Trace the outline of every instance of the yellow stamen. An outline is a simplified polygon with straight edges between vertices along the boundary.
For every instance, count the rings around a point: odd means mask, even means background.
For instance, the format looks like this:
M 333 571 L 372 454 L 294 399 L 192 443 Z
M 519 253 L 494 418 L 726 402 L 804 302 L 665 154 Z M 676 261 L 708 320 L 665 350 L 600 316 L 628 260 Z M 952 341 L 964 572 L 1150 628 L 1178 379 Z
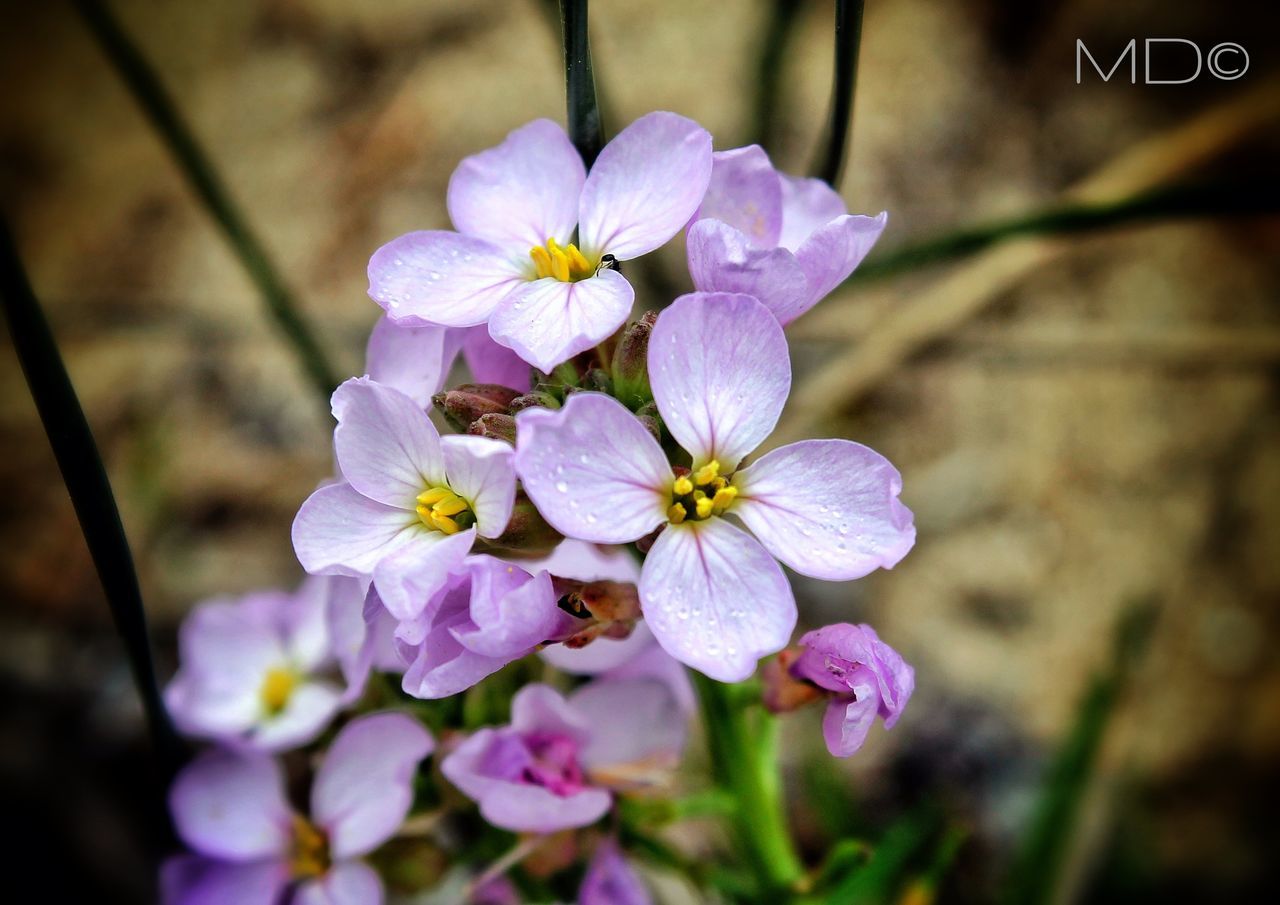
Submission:
M 432 511 L 429 514 L 430 527 L 433 527 L 448 535 L 456 534 L 461 530 L 460 526 L 451 518 L 438 512 Z
M 687 512 L 683 504 L 679 503 L 675 503 L 669 508 L 667 513 L 670 524 L 677 525 L 682 523 L 686 519 Z
M 684 496 L 693 492 L 694 486 L 691 480 L 686 476 L 680 476 L 674 480 L 672 490 L 674 496 Z
M 712 500 L 712 514 L 722 514 L 730 505 L 734 500 L 738 494 L 738 488 L 731 486 L 725 486 L 717 490 Z
M 695 505 L 696 513 L 699 519 L 704 519 L 712 515 L 713 503 L 712 499 L 708 498 L 704 495 L 700 498 L 696 499 Z
M 720 464 L 715 460 L 704 465 L 693 474 L 693 480 L 695 484 L 700 486 L 710 484 L 719 476 Z
M 423 491 L 416 499 L 418 503 L 430 507 L 437 503 L 454 495 L 448 487 L 436 486 Z
M 715 478 L 711 485 L 717 492 L 728 485 L 728 481 L 723 475 Z
M 455 534 L 464 527 L 454 517 L 466 516 L 465 527 L 473 523 L 470 513 L 470 504 L 463 498 L 444 485 L 429 487 L 418 495 L 416 510 L 420 520 L 426 528 L 440 531 L 446 534 Z
M 271 668 L 267 673 L 262 683 L 259 693 L 260 700 L 265 710 L 272 715 L 278 714 L 284 710 L 292 693 L 298 682 L 298 676 L 293 671 L 282 668 Z
M 573 243 L 561 247 L 554 238 L 548 238 L 545 245 L 532 248 L 529 253 L 533 262 L 537 279 L 553 278 L 562 282 L 574 282 L 594 275 L 596 267 Z
M 290 862 L 291 873 L 295 879 L 311 878 L 323 875 L 330 868 L 330 859 L 328 841 L 322 832 L 301 816 L 293 815 L 293 834 Z
M 458 496 L 454 495 L 433 504 L 431 508 L 433 512 L 443 516 L 452 516 L 466 510 L 468 506 L 465 500 Z

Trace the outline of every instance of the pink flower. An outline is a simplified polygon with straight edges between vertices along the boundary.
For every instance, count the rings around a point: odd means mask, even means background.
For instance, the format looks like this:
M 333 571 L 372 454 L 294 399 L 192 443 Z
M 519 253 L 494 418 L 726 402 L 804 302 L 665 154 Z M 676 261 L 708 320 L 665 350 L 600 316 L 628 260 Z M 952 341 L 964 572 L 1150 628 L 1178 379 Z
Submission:
M 419 231 L 402 236 L 379 249 L 369 263 L 370 294 L 396 322 L 464 327 L 487 323 L 492 338 L 544 372 L 611 335 L 630 314 L 634 293 L 626 278 L 608 266 L 609 257 L 623 262 L 655 250 L 682 229 L 699 206 L 711 175 L 711 136 L 694 122 L 673 113 L 658 112 L 642 117 L 622 131 L 602 150 L 589 175 L 563 129 L 549 120 L 537 120 L 511 133 L 501 145 L 465 159 L 453 173 L 448 192 L 449 212 L 457 231 Z
M 491 538 L 501 535 L 511 516 L 516 488 L 511 447 L 504 442 L 473 436 L 440 436 L 423 409 L 401 392 L 365 377 L 346 381 L 333 395 L 336 457 L 344 480 L 317 489 L 302 506 L 293 524 L 293 545 L 303 567 L 310 573 L 371 577 L 382 603 L 399 619 L 415 619 L 426 601 L 468 553 L 476 536 Z
M 294 593 L 256 592 L 237 599 L 216 599 L 199 604 L 183 624 L 179 639 L 181 667 L 165 691 L 166 704 L 179 728 L 187 734 L 245 748 L 269 751 L 283 750 L 310 742 L 326 727 L 344 701 L 344 691 L 327 674 L 333 662 L 331 637 L 327 625 L 328 597 L 348 592 L 343 579 L 310 578 Z M 363 688 L 363 676 L 348 684 L 355 695 Z
M 610 839 L 600 845 L 595 852 L 584 876 L 578 897 L 578 905 L 652 905 L 653 901 L 643 883 L 622 855 L 616 842 Z
M 548 685 L 527 685 L 513 697 L 511 725 L 477 731 L 442 761 L 441 768 L 447 779 L 479 804 L 481 815 L 493 825 L 514 831 L 546 833 L 592 824 L 611 809 L 613 789 L 647 784 L 654 771 L 673 767 L 684 742 L 684 718 L 668 687 L 659 682 L 649 681 L 591 682 L 564 698 Z
M 883 212 L 876 217 L 849 215 L 841 197 L 822 180 L 797 178 L 776 171 L 759 145 L 715 153 L 712 178 L 705 197 L 687 236 L 688 263 L 695 288 L 704 291 L 742 292 L 758 298 L 785 325 L 810 309 L 851 274 L 882 234 L 888 215 Z
M 744 294 L 696 293 L 681 297 L 657 319 L 649 345 L 648 364 L 654 398 L 668 431 L 692 457 L 692 471 L 676 474 L 661 447 L 638 420 L 615 399 L 596 393 L 573 394 L 561 410 L 530 409 L 519 413 L 516 466 L 528 494 L 547 520 L 564 535 L 599 543 L 624 543 L 644 537 L 665 524 L 645 559 L 639 586 L 645 621 L 664 648 L 678 660 L 724 682 L 749 677 L 759 657 L 782 649 L 795 625 L 796 611 L 789 584 L 774 557 L 802 574 L 830 580 L 849 580 L 897 563 L 915 543 L 911 512 L 898 501 L 902 478 L 889 462 L 867 447 L 845 440 L 804 441 L 773 450 L 745 468 L 740 463 L 773 430 L 790 388 L 790 364 L 781 326 L 765 306 Z
M 385 895 L 379 876 L 360 859 L 391 837 L 401 825 L 413 801 L 413 779 L 420 763 L 435 747 L 430 734 L 410 717 L 387 712 L 360 718 L 345 726 L 329 748 L 312 784 L 309 818 L 294 812 L 287 799 L 283 774 L 277 762 L 265 756 L 218 751 L 205 754 L 180 772 L 170 792 L 170 808 L 179 835 L 195 854 L 171 859 L 164 867 L 161 883 L 165 905 L 280 905 L 291 885 L 293 905 L 380 905 Z
M 871 626 L 840 623 L 806 633 L 800 640 L 802 651 L 788 669 L 793 677 L 811 682 L 831 693 L 823 723 L 824 738 L 831 754 L 838 757 L 849 757 L 862 746 L 876 717 L 881 717 L 886 729 L 892 728 L 901 715 L 914 690 L 914 670 L 898 653 L 881 640 Z

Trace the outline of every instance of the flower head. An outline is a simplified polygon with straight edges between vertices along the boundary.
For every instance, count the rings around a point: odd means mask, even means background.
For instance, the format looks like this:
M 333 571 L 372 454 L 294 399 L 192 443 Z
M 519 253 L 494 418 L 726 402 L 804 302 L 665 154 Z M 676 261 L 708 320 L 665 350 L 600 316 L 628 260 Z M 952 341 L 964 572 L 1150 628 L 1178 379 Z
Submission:
M 366 378 L 347 380 L 333 395 L 336 457 L 344 480 L 319 488 L 302 506 L 293 524 L 293 546 L 304 568 L 313 573 L 370 577 L 384 605 L 399 619 L 411 619 L 470 550 L 475 537 L 492 538 L 501 535 L 511 515 L 516 490 L 511 447 L 500 441 L 472 436 L 441 437 L 422 408 L 400 391 Z
M 602 150 L 589 174 L 561 126 L 540 119 L 512 132 L 502 144 L 462 161 L 449 184 L 448 208 L 457 231 L 419 231 L 397 238 L 377 251 L 369 263 L 370 294 L 397 322 L 462 327 L 487 323 L 491 337 L 543 371 L 601 342 L 623 323 L 631 309 L 634 294 L 629 282 L 609 265 L 651 252 L 676 235 L 699 206 L 711 175 L 711 136 L 693 121 L 669 112 L 645 115 L 622 131 Z
M 692 468 L 675 470 L 650 432 L 617 401 L 598 393 L 575 393 L 560 411 L 533 409 L 520 412 L 516 465 L 524 486 L 547 520 L 564 535 L 599 543 L 626 543 L 664 526 L 645 559 L 639 587 L 645 621 L 664 648 L 678 660 L 722 681 L 738 681 L 751 674 L 759 657 L 784 647 L 796 622 L 795 600 L 776 558 L 802 574 L 830 580 L 849 580 L 897 563 L 915 542 L 911 512 L 898 501 L 901 477 L 886 459 L 863 445 L 843 440 L 806 441 L 781 447 L 742 468 L 742 460 L 772 432 L 790 388 L 790 365 L 782 329 L 770 311 L 750 296 L 696 292 L 680 298 L 658 318 L 649 347 L 649 374 L 655 401 L 668 431 L 691 456 Z
M 657 681 L 590 682 L 566 698 L 547 685 L 527 685 L 513 697 L 511 725 L 478 730 L 443 760 L 441 767 L 446 777 L 464 793 L 478 802 L 483 817 L 494 825 L 514 831 L 545 833 L 592 824 L 612 806 L 611 790 L 649 783 L 654 770 L 672 767 L 684 742 L 684 718 L 668 687 Z
M 895 650 L 881 640 L 871 626 L 840 623 L 809 632 L 800 639 L 801 651 L 789 668 L 792 677 L 810 682 L 831 694 L 823 722 L 824 737 L 831 755 L 849 757 L 862 746 L 876 717 L 881 717 L 887 730 L 897 722 L 914 690 L 914 670 Z
M 295 593 L 257 592 L 238 599 L 216 599 L 199 604 L 183 624 L 179 639 L 181 667 L 165 691 L 166 703 L 180 729 L 190 735 L 217 740 L 225 744 L 270 751 L 281 750 L 310 742 L 323 730 L 343 702 L 343 690 L 326 675 L 333 659 L 327 623 L 327 597 L 344 591 L 339 579 L 309 578 Z M 358 694 L 362 681 L 348 685 Z
M 170 808 L 179 835 L 195 854 L 176 858 L 166 864 L 162 879 L 165 905 L 278 905 L 290 885 L 295 888 L 293 902 L 367 905 L 383 901 L 383 886 L 377 874 L 359 859 L 389 839 L 404 820 L 413 799 L 412 781 L 419 764 L 435 746 L 430 734 L 415 721 L 400 714 L 387 713 L 363 717 L 348 723 L 332 742 L 312 786 L 309 816 L 296 813 L 289 804 L 279 763 L 264 755 L 214 751 L 201 756 L 178 775 L 170 792 Z
M 885 227 L 887 216 L 884 212 L 875 217 L 849 215 L 841 197 L 822 180 L 796 178 L 775 170 L 761 147 L 754 145 L 715 154 L 712 177 L 705 197 L 688 234 L 687 250 L 691 277 L 698 290 L 747 293 L 764 303 L 784 325 L 806 312 L 850 275 L 874 245 Z

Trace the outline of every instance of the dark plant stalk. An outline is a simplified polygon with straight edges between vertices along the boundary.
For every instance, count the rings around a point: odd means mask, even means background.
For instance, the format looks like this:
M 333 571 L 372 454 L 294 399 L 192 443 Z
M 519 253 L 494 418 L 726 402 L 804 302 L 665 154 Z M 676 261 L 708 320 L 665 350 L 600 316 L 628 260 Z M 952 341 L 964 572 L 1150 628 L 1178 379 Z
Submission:
M 833 86 L 829 120 L 824 141 L 814 165 L 813 174 L 834 187 L 838 185 L 843 167 L 851 129 L 864 4 L 863 0 L 836 0 L 834 69 Z
M 775 144 L 780 127 L 779 113 L 782 79 L 782 66 L 794 31 L 801 0 L 772 0 L 769 14 L 761 40 L 761 50 L 758 60 L 751 140 L 772 153 L 776 151 Z
M 231 196 L 211 162 L 178 111 L 154 68 L 130 39 L 102 0 L 74 0 L 74 5 L 96 41 L 166 145 L 191 186 L 224 235 L 234 254 L 258 289 L 275 323 L 292 347 L 307 377 L 326 402 L 337 383 L 337 374 L 267 252 Z
M 154 750 L 164 779 L 170 778 L 185 757 L 185 747 L 175 732 L 159 692 L 142 598 L 132 557 L 101 457 L 61 358 L 55 340 L 30 285 L 6 225 L 0 221 L 0 292 L 12 341 L 74 508 L 132 670 L 132 675 L 143 706 Z
M 603 146 L 603 133 L 592 67 L 588 27 L 588 0 L 559 0 L 563 38 L 567 107 L 567 120 L 569 136 L 589 170 Z

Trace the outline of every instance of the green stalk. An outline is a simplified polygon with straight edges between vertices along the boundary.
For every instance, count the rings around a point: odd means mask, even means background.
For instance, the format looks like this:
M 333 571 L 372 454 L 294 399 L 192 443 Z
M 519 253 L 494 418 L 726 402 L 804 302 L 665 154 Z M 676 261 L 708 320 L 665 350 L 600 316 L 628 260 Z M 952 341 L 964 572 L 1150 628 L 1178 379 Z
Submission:
M 603 146 L 603 132 L 593 73 L 588 28 L 588 0 L 560 0 L 566 84 L 568 134 L 589 170 Z
M 776 905 L 789 899 L 804 869 L 792 842 L 782 799 L 777 760 L 777 724 L 775 719 L 762 711 L 751 713 L 733 688 L 692 672 L 700 698 L 714 781 L 734 798 L 737 808 L 730 827 L 741 858 L 754 873 L 760 902 Z
M 829 117 L 824 141 L 813 169 L 813 175 L 834 187 L 838 185 L 843 170 L 851 128 L 862 25 L 864 0 L 836 0 L 835 19 L 835 41 L 833 87 Z

